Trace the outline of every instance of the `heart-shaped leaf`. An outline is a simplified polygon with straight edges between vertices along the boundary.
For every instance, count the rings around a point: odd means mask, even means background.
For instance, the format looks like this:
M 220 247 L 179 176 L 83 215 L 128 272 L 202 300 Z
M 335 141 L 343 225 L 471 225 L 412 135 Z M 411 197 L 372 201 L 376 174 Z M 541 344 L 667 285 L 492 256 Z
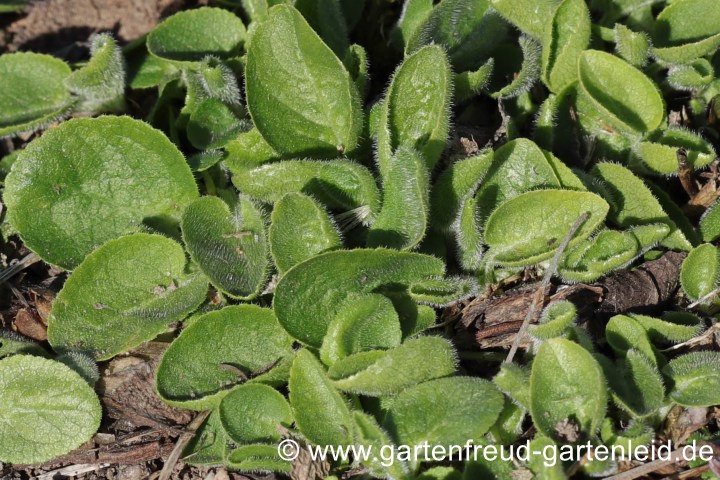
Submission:
M 0 461 L 15 464 L 39 464 L 69 452 L 89 440 L 95 433 L 100 424 L 102 410 L 96 394 L 83 378 L 64 364 L 39 357 L 24 355 L 14 355 L 0 361 L 0 445 Z
M 272 311 L 252 305 L 238 305 L 205 314 L 184 330 L 165 352 L 157 371 L 157 390 L 161 397 L 170 404 L 201 410 L 215 406 L 228 391 L 227 386 L 244 381 L 252 374 L 266 370 L 278 364 L 281 359 L 290 355 L 292 342 L 279 325 Z
M 0 137 L 8 136 L 41 128 L 68 113 L 73 102 L 70 92 L 62 83 L 71 73 L 69 66 L 63 61 L 47 55 L 25 52 L 0 55 L 0 82 L 3 86 L 3 94 L 0 100 Z
M 545 341 L 541 346 L 533 362 L 530 383 L 530 412 L 536 428 L 548 437 L 563 440 L 561 426 L 568 422 L 575 426 L 584 437 L 591 437 L 596 433 L 605 415 L 607 399 L 607 390 L 603 373 L 598 363 L 589 352 L 579 345 L 568 340 L 556 338 Z
M 48 262 L 70 269 L 74 268 L 94 249 L 106 241 L 138 229 L 143 221 L 160 224 L 177 220 L 184 207 L 199 195 L 197 187 L 183 155 L 163 134 L 140 121 L 125 117 L 106 116 L 92 119 L 73 119 L 49 131 L 22 151 L 7 178 L 4 199 L 8 207 L 8 218 L 27 246 Z
M 299 193 L 288 193 L 275 204 L 271 217 L 271 223 L 268 234 L 271 252 L 279 273 L 283 274 L 293 266 L 318 254 L 343 247 L 342 241 L 336 225 L 332 221 L 323 207 L 316 202 L 312 197 Z
M 108 242 L 89 255 L 69 277 L 54 302 L 48 321 L 48 339 L 55 349 L 84 351 L 99 359 L 106 359 L 135 347 L 167 330 L 171 323 L 183 319 L 201 304 L 207 294 L 207 278 L 198 273 L 186 274 L 186 258 L 181 246 L 174 241 L 159 235 L 137 233 Z
M 291 370 L 289 384 L 289 398 L 294 411 L 296 426 L 307 439 L 316 444 L 339 446 L 352 443 L 353 427 L 354 423 L 348 406 L 345 399 L 332 384 L 320 362 L 308 351 L 304 349 L 298 352 Z
M 248 107 L 255 125 L 268 143 L 277 151 L 290 155 L 332 156 L 353 151 L 357 144 L 362 125 L 360 98 L 352 79 L 340 60 L 312 29 L 296 9 L 288 5 L 279 5 L 270 9 L 268 17 L 254 30 L 247 57 L 245 74 Z
M 593 193 L 564 190 L 540 190 L 525 193 L 506 201 L 492 213 L 486 224 L 485 231 L 485 241 L 491 250 L 488 254 L 498 264 L 512 266 L 531 265 L 551 257 L 565 236 L 580 216 L 588 212 L 589 216 L 581 226 L 571 241 L 570 246 L 588 237 L 604 220 L 609 208 L 608 203 Z
M 193 62 L 199 62 L 209 55 L 221 58 L 240 56 L 246 32 L 244 24 L 236 15 L 224 9 L 208 7 L 203 7 L 179 12 L 167 18 L 153 29 L 147 37 L 147 47 L 150 53 L 163 59 L 182 63 Z
M 273 308 L 281 324 L 294 338 L 311 346 L 320 347 L 331 321 L 338 313 L 345 299 L 352 293 L 372 293 L 384 286 L 397 285 L 407 286 L 415 281 L 430 277 L 444 275 L 444 263 L 439 259 L 426 255 L 381 249 L 371 250 L 357 249 L 355 250 L 330 252 L 316 256 L 298 265 L 286 273 L 277 285 L 273 302 Z
M 225 202 L 216 197 L 203 197 L 190 204 L 183 213 L 182 222 L 183 239 L 191 256 L 215 286 L 232 297 L 246 299 L 254 298 L 262 288 L 268 275 L 269 259 L 267 242 L 262 214 L 249 199 L 240 197 L 232 211 Z
M 259 384 L 247 384 L 235 387 L 222 400 L 219 407 L 219 412 L 222 424 L 229 437 L 238 444 L 258 442 L 278 442 L 281 437 L 279 426 L 289 427 L 293 420 L 291 408 L 284 396 L 270 386 Z

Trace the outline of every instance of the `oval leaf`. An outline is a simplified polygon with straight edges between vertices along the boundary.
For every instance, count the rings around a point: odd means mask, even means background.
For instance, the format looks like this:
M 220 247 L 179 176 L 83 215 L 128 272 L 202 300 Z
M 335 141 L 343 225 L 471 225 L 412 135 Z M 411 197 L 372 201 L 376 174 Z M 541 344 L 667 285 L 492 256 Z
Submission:
M 232 212 L 225 202 L 216 197 L 203 197 L 190 204 L 185 211 L 182 218 L 182 235 L 187 248 L 193 259 L 216 287 L 234 298 L 249 299 L 254 298 L 262 288 L 268 275 L 269 262 L 267 241 L 264 229 L 264 220 L 259 210 L 249 199 L 240 197 Z
M 39 464 L 69 452 L 90 439 L 98 429 L 102 414 L 100 403 L 94 391 L 80 375 L 61 363 L 34 356 L 16 355 L 0 360 L 0 455 L 0 461 L 15 464 Z
M 493 255 L 492 259 L 499 264 L 511 266 L 531 265 L 551 257 L 565 236 L 580 216 L 586 212 L 590 214 L 570 242 L 570 246 L 589 236 L 604 220 L 609 208 L 608 203 L 593 193 L 564 190 L 541 190 L 524 193 L 504 203 L 492 213 L 485 226 L 485 241 L 492 251 L 487 255 Z
M 278 5 L 270 10 L 268 17 L 254 31 L 248 53 L 245 72 L 248 107 L 255 125 L 268 143 L 277 151 L 290 155 L 316 155 L 325 156 L 352 151 L 356 146 L 362 126 L 360 99 L 352 78 L 341 62 L 312 29 L 296 9 L 288 5 Z
M 70 269 L 75 267 L 94 249 L 106 241 L 139 228 L 143 221 L 164 223 L 178 218 L 183 208 L 199 194 L 190 170 L 182 154 L 161 132 L 140 121 L 125 117 L 106 116 L 93 119 L 73 119 L 49 131 L 22 151 L 7 178 L 4 199 L 7 203 L 9 219 L 27 246 L 48 262 Z
M 671 378 L 673 384 L 669 395 L 672 400 L 681 405 L 692 407 L 705 407 L 720 404 L 720 353 L 708 351 L 696 351 L 671 360 L 662 371 Z
M 4 92 L 0 99 L 0 137 L 12 135 L 41 128 L 67 113 L 73 102 L 69 90 L 65 87 L 63 82 L 71 73 L 69 66 L 61 60 L 47 55 L 25 52 L 0 55 L 0 83 Z
M 278 442 L 281 437 L 279 426 L 289 427 L 293 420 L 291 408 L 284 396 L 270 386 L 259 384 L 248 384 L 236 387 L 227 394 L 220 403 L 219 412 L 223 427 L 232 440 L 239 444 L 258 442 Z
M 227 393 L 226 386 L 246 380 L 249 375 L 269 368 L 291 354 L 292 341 L 281 328 L 271 310 L 251 305 L 238 305 L 205 314 L 184 330 L 163 355 L 157 374 L 157 390 L 161 397 L 170 404 L 200 410 L 206 409 L 216 404 Z
M 48 320 L 48 339 L 55 349 L 84 351 L 99 359 L 106 359 L 135 347 L 167 330 L 171 323 L 183 319 L 205 300 L 208 280 L 201 274 L 186 274 L 186 255 L 178 243 L 159 235 L 139 233 L 108 242 L 87 257 L 69 277 L 54 302 Z
M 607 390 L 604 377 L 599 364 L 588 351 L 579 345 L 568 340 L 555 338 L 545 341 L 540 348 L 532 364 L 530 383 L 530 411 L 536 428 L 546 436 L 560 440 L 570 440 L 562 437 L 562 425 L 566 422 L 570 422 L 586 437 L 592 437 L 598 429 L 604 417 L 607 400 Z
M 331 252 L 319 255 L 294 267 L 278 283 L 273 300 L 273 307 L 281 324 L 296 339 L 314 347 L 320 347 L 331 321 L 337 314 L 345 299 L 352 293 L 371 293 L 385 285 L 408 285 L 423 278 L 444 275 L 444 263 L 435 257 L 419 254 L 380 249 L 373 250 L 355 249 L 357 250 Z
M 240 56 L 243 43 L 245 39 L 245 27 L 241 20 L 234 14 L 224 9 L 207 7 L 178 12 L 164 20 L 151 31 L 147 39 L 147 47 L 150 53 L 163 59 L 179 62 L 199 62 L 209 55 L 222 58 Z

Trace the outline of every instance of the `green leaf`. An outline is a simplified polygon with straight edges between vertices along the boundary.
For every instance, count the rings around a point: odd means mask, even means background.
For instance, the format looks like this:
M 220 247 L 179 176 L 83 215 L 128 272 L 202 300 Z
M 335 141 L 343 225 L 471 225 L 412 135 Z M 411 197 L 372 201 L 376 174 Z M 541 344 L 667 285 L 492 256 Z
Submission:
M 235 387 L 220 401 L 219 412 L 222 424 L 229 437 L 238 444 L 258 442 L 276 442 L 280 440 L 281 436 L 278 426 L 282 425 L 287 427 L 292 423 L 293 419 L 291 408 L 284 396 L 270 386 L 259 384 L 247 384 Z
M 631 348 L 626 353 L 625 358 L 619 366 L 608 365 L 606 375 L 613 392 L 613 397 L 616 403 L 635 417 L 643 418 L 656 412 L 664 405 L 665 391 L 662 378 L 654 361 L 638 350 Z
M 506 143 L 496 151 L 492 160 L 492 165 L 484 178 L 476 194 L 478 209 L 478 215 L 482 218 L 486 218 L 498 207 L 504 202 L 522 193 L 540 188 L 560 187 L 561 183 L 555 170 L 542 150 L 533 142 L 524 138 L 519 138 Z
M 427 441 L 430 445 L 464 445 L 470 440 L 481 444 L 483 436 L 496 421 L 503 407 L 504 400 L 502 394 L 489 382 L 483 379 L 467 377 L 450 377 L 430 381 L 407 389 L 398 395 L 393 401 L 383 424 L 399 444 L 411 446 L 420 445 Z
M 210 149 L 215 149 L 223 147 L 237 136 L 243 128 L 243 124 L 232 108 L 215 98 L 209 98 L 199 103 L 188 119 L 187 130 L 188 139 L 194 147 L 201 150 Z
M 425 235 L 428 222 L 430 180 L 426 164 L 422 156 L 411 148 L 401 146 L 389 160 L 383 179 L 383 204 L 377 219 L 368 232 L 367 243 L 368 247 L 381 247 L 394 248 L 400 250 L 409 250 L 417 247 Z
M 248 107 L 255 125 L 265 139 L 275 150 L 288 155 L 305 155 L 330 156 L 353 151 L 357 144 L 362 127 L 360 98 L 350 75 L 338 58 L 311 28 L 299 12 L 289 5 L 279 5 L 270 9 L 268 18 L 259 25 L 253 34 L 247 57 L 245 74 Z
M 579 345 L 568 340 L 556 338 L 545 341 L 541 346 L 533 362 L 530 383 L 530 412 L 536 428 L 543 434 L 551 438 L 563 440 L 557 427 L 567 420 L 575 425 L 584 437 L 591 437 L 596 433 L 605 415 L 607 399 L 607 395 L 604 377 L 600 366 L 588 351 Z
M 600 197 L 591 193 L 566 190 L 539 190 L 525 193 L 506 201 L 491 214 L 485 226 L 485 241 L 491 250 L 488 254 L 493 261 L 500 265 L 515 266 L 531 265 L 551 257 L 562 240 L 580 216 L 585 213 L 591 214 L 578 230 L 569 245 L 571 246 L 588 237 L 604 220 L 609 208 L 608 204 Z
M 612 126 L 624 131 L 639 133 L 652 131 L 659 127 L 663 121 L 665 114 L 664 102 L 661 93 L 651 80 L 633 66 L 612 54 L 595 50 L 587 50 L 580 55 L 578 69 L 582 94 L 588 98 L 597 115 L 601 116 Z
M 283 274 L 293 266 L 318 254 L 341 248 L 342 242 L 338 229 L 323 207 L 311 197 L 300 193 L 288 193 L 275 204 L 271 217 L 271 223 L 268 234 L 271 252 L 279 273 Z
M 647 445 L 651 443 L 654 437 L 654 429 L 641 421 L 631 420 L 628 424 L 627 428 L 620 430 L 615 428 L 612 419 L 606 417 L 601 428 L 600 437 L 605 445 L 611 448 L 615 446 L 622 447 L 625 451 L 632 452 L 639 446 Z
M 717 247 L 711 244 L 702 244 L 691 251 L 683 262 L 680 275 L 680 281 L 683 289 L 689 298 L 696 301 L 709 293 L 715 289 L 720 281 L 720 253 Z
M 584 0 L 563 0 L 556 9 L 551 21 L 550 27 L 546 28 L 543 38 L 542 63 L 542 75 L 544 83 L 554 92 L 560 92 L 563 88 L 577 79 L 578 75 L 577 62 L 580 55 L 589 43 L 591 30 L 590 13 Z
M 160 58 L 180 63 L 199 62 L 209 55 L 221 58 L 228 58 L 240 56 L 246 33 L 245 27 L 241 20 L 234 14 L 224 9 L 208 7 L 203 7 L 179 12 L 169 17 L 155 27 L 147 37 L 147 47 L 150 53 Z
M 493 383 L 514 402 L 519 405 L 524 409 L 529 409 L 530 401 L 530 391 L 529 387 L 530 381 L 530 370 L 513 363 L 503 363 L 500 367 L 500 371 L 493 379 Z
M 720 238 L 720 202 L 716 201 L 712 206 L 705 211 L 700 220 L 699 226 L 703 241 L 710 242 Z
M 409 387 L 430 380 L 451 375 L 456 371 L 456 358 L 454 349 L 448 341 L 439 337 L 422 337 L 406 341 L 403 345 L 383 353 L 368 364 L 365 360 L 356 361 L 371 352 L 365 352 L 340 359 L 330 368 L 329 375 L 337 387 L 348 392 L 370 396 L 380 396 L 396 394 Z
M 294 6 L 303 16 L 314 30 L 332 50 L 339 58 L 343 58 L 349 47 L 347 27 L 339 0 L 294 0 Z
M 174 63 L 152 55 L 147 51 L 146 45 L 143 41 L 143 44 L 133 49 L 129 52 L 124 52 L 127 65 L 127 80 L 128 86 L 132 89 L 147 89 L 163 85 L 175 78 L 179 77 L 181 72 Z
M 17 354 L 22 354 L 42 356 L 47 356 L 47 352 L 37 343 L 33 341 L 29 338 L 16 333 L 12 330 L 0 329 L 0 359 L 7 356 Z
M 505 34 L 506 26 L 496 15 L 489 13 L 489 0 L 443 0 L 435 6 L 429 16 L 424 17 L 423 22 L 415 28 L 407 43 L 406 54 L 413 53 L 424 46 L 433 44 L 442 46 L 446 51 L 455 70 L 459 72 L 476 69 L 485 62 L 498 42 L 502 40 Z
M 336 390 L 319 361 L 308 351 L 304 349 L 298 352 L 291 370 L 289 385 L 290 392 L 289 396 L 294 412 L 296 426 L 308 440 L 318 445 L 327 445 L 340 446 L 352 443 L 353 427 L 354 423 L 348 406 L 343 396 Z
M 271 473 L 275 472 L 289 474 L 293 471 L 292 463 L 284 459 L 279 455 L 277 446 L 273 445 L 259 444 L 253 445 L 242 445 L 229 453 L 226 464 L 230 470 L 252 473 Z
M 565 281 L 576 282 L 592 282 L 613 270 L 622 268 L 628 264 L 641 253 L 641 247 L 635 235 L 630 231 L 620 232 L 612 230 L 602 230 L 594 238 L 578 243 L 573 249 L 569 250 L 562 256 L 558 269 L 559 274 Z M 664 226 L 668 232 L 669 227 Z
M 373 456 L 362 463 L 368 469 L 368 473 L 375 478 L 391 478 L 401 480 L 411 478 L 407 463 L 399 458 L 391 440 L 386 432 L 384 431 L 373 417 L 363 412 L 357 411 L 352 412 L 355 423 L 355 444 L 357 447 L 364 446 L 372 448 L 373 451 L 380 452 L 380 456 Z M 389 448 L 391 455 L 388 455 Z
M 720 404 L 720 353 L 708 351 L 696 351 L 676 358 L 670 361 L 663 371 L 672 381 L 672 388 L 669 395 L 672 400 L 681 405 L 691 407 L 705 407 Z
M 493 162 L 493 149 L 486 149 L 470 157 L 458 160 L 441 173 L 434 183 L 431 194 L 431 209 L 432 227 L 440 231 L 449 233 L 453 231 L 453 225 L 457 220 L 466 202 L 472 197 L 483 182 Z M 503 180 L 504 174 L 500 172 L 489 180 L 497 185 Z M 508 160 L 509 155 L 497 163 L 501 166 L 494 168 L 493 173 Z M 525 142 L 519 139 L 513 142 Z M 508 147 L 504 152 L 510 152 Z
M 25 52 L 0 55 L 0 82 L 3 86 L 3 94 L 0 100 L 0 137 L 15 135 L 19 133 L 40 129 L 70 112 L 73 101 L 69 90 L 65 87 L 63 82 L 71 73 L 69 66 L 63 61 L 47 55 Z
M 429 16 L 433 9 L 433 0 L 405 0 L 401 14 L 397 24 L 391 34 L 391 40 L 398 46 L 400 50 L 406 50 L 409 42 L 411 38 L 417 30 Z
M 344 300 L 353 293 L 372 293 L 384 286 L 397 285 L 409 285 L 415 281 L 430 277 L 444 275 L 444 263 L 439 259 L 426 255 L 381 249 L 371 250 L 355 249 L 357 250 L 329 252 L 314 257 L 298 265 L 286 273 L 277 285 L 273 302 L 273 307 L 280 323 L 295 339 L 314 347 L 320 347 L 329 325 L 338 312 Z
M 553 13 L 560 0 L 491 0 L 492 6 L 505 18 L 525 33 L 539 39 L 544 37 L 548 20 L 553 17 Z
M 600 182 L 592 182 L 589 186 L 609 202 L 612 207 L 608 218 L 619 226 L 625 228 L 640 225 L 663 223 L 671 228 L 670 234 L 661 242 L 663 246 L 674 249 L 689 250 L 691 245 L 685 236 L 671 219 L 643 181 L 623 166 L 605 161 L 596 165 L 590 174 Z
M 715 71 L 712 64 L 707 60 L 703 58 L 699 58 L 686 65 L 676 66 L 672 67 L 669 71 L 667 81 L 674 88 L 680 90 L 690 91 L 704 87 L 710 84 L 715 78 Z
M 94 391 L 80 375 L 61 363 L 34 356 L 15 355 L 0 361 L 0 414 L 0 461 L 15 464 L 39 464 L 69 452 L 91 439 L 99 427 L 102 414 L 100 403 Z
M 470 277 L 449 277 L 447 278 L 434 278 L 422 280 L 412 283 L 408 291 L 411 298 L 416 302 L 440 308 L 469 297 L 477 293 L 478 286 L 475 280 Z
M 447 56 L 441 46 L 433 45 L 424 47 L 405 59 L 393 76 L 390 86 L 382 104 L 381 117 L 381 127 L 378 134 L 378 165 L 382 178 L 387 177 L 392 157 L 400 146 L 412 147 L 422 154 L 428 170 L 432 170 L 444 150 L 448 135 L 452 88 L 452 75 Z
M 692 314 L 684 312 L 668 312 L 660 319 L 643 315 L 634 314 L 629 315 L 645 329 L 650 339 L 655 343 L 668 344 L 678 343 L 686 341 L 700 334 L 704 326 L 704 322 L 698 317 Z
M 639 171 L 646 171 L 653 174 L 669 175 L 677 173 L 678 167 L 677 152 L 679 148 L 685 149 L 689 165 L 695 169 L 699 169 L 711 163 L 717 156 L 711 144 L 695 133 L 679 127 L 671 127 L 666 130 L 657 138 L 651 138 L 646 141 L 640 142 L 633 147 L 631 159 L 631 166 L 637 166 Z
M 720 13 L 714 0 L 680 0 L 668 5 L 657 17 L 654 27 L 653 38 L 656 45 L 652 52 L 660 61 L 676 64 L 686 63 L 697 58 L 713 52 L 720 46 Z
M 529 456 L 528 466 L 537 478 L 542 478 L 545 480 L 560 480 L 568 478 L 562 463 L 557 461 L 550 460 L 542 455 L 535 455 L 534 452 L 544 454 L 557 451 L 558 445 L 551 439 L 541 435 L 537 435 L 529 442 L 529 450 L 534 453 Z
M 519 38 L 519 43 L 522 51 L 523 59 L 520 67 L 520 71 L 513 75 L 513 80 L 509 84 L 492 94 L 492 98 L 506 99 L 515 98 L 530 91 L 535 82 L 540 78 L 542 65 L 542 46 L 534 39 L 524 35 Z
M 349 48 L 344 58 L 344 63 L 349 72 L 354 79 L 354 83 L 361 97 L 364 98 L 368 91 L 370 80 L 370 75 L 369 71 L 370 67 L 367 52 L 361 45 L 353 44 Z
M 121 50 L 110 34 L 97 34 L 90 39 L 90 46 L 91 58 L 85 66 L 75 71 L 64 80 L 65 86 L 74 94 L 79 96 L 83 100 L 78 107 L 79 110 L 98 112 L 99 111 L 120 111 L 124 110 L 125 76 L 125 67 Z
M 454 95 L 456 103 L 461 103 L 477 95 L 488 86 L 492 76 L 494 67 L 494 60 L 491 58 L 483 65 L 474 71 L 464 71 L 456 74 L 454 78 Z
M 350 295 L 330 322 L 320 350 L 320 357 L 325 364 L 331 365 L 340 359 L 359 352 L 380 349 L 389 349 L 400 345 L 402 337 L 400 320 L 397 312 L 391 301 L 385 296 L 378 294 Z
M 645 32 L 635 32 L 626 26 L 620 23 L 616 23 L 613 31 L 616 45 L 615 50 L 618 55 L 633 66 L 640 68 L 646 65 L 651 45 L 649 37 Z
M 216 287 L 233 298 L 249 299 L 254 298 L 261 290 L 267 278 L 270 263 L 262 213 L 258 209 L 249 199 L 240 197 L 232 210 L 218 197 L 202 197 L 189 205 L 183 214 L 181 226 L 184 242 L 193 259 Z
M 201 410 L 217 405 L 220 399 L 228 393 L 227 386 L 239 383 L 247 376 L 278 364 L 281 359 L 292 354 L 292 340 L 285 334 L 271 310 L 252 305 L 238 305 L 205 314 L 184 330 L 165 352 L 158 368 L 157 377 L 157 389 L 161 398 L 172 405 Z
M 265 140 L 256 128 L 252 128 L 250 131 L 240 133 L 234 140 L 227 143 L 224 148 L 226 152 L 224 160 L 230 171 L 236 174 L 244 174 L 248 168 L 252 168 L 271 161 L 278 160 L 280 156 Z
M 140 121 L 125 117 L 106 116 L 92 119 L 73 119 L 49 131 L 22 151 L 6 180 L 5 200 L 10 222 L 19 233 L 25 244 L 47 262 L 71 269 L 75 267 L 95 248 L 106 241 L 139 229 L 143 221 L 156 222 L 176 221 L 185 206 L 198 196 L 197 186 L 182 154 L 163 134 Z
M 224 464 L 230 452 L 233 444 L 222 425 L 219 412 L 216 408 L 209 415 L 205 421 L 196 432 L 182 452 L 183 461 L 190 465 L 213 465 Z
M 576 318 L 577 313 L 575 305 L 569 301 L 557 301 L 549 304 L 543 311 L 541 317 L 536 325 L 530 325 L 528 332 L 530 335 L 539 340 L 546 340 L 557 337 L 563 336 L 568 328 L 572 325 Z
M 201 304 L 207 294 L 207 280 L 202 274 L 186 274 L 186 258 L 180 244 L 159 235 L 137 233 L 108 242 L 89 255 L 69 277 L 54 302 L 48 321 L 48 339 L 55 350 L 77 350 L 86 352 L 101 360 L 110 358 L 150 340 L 167 330 L 171 323 L 183 319 Z
M 631 317 L 623 315 L 616 315 L 611 318 L 606 326 L 605 333 L 607 342 L 620 357 L 624 357 L 630 349 L 634 349 L 642 354 L 655 365 L 658 363 L 653 346 L 644 328 L 635 320 Z
M 232 181 L 240 191 L 257 199 L 268 202 L 278 202 L 286 193 L 300 192 L 310 195 L 332 209 L 350 210 L 350 216 L 354 216 L 358 223 L 370 223 L 380 209 L 380 194 L 373 175 L 366 167 L 347 160 L 321 161 L 303 160 L 288 160 L 263 165 L 254 169 L 235 172 Z

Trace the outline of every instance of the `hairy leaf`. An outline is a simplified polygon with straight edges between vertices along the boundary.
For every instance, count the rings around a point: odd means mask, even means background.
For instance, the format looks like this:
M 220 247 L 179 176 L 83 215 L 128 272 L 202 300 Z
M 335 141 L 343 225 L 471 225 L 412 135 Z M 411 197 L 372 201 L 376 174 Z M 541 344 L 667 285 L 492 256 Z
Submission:
M 268 234 L 273 259 L 281 275 L 295 265 L 316 255 L 324 252 L 337 249 L 342 247 L 342 241 L 336 225 L 332 221 L 323 207 L 316 202 L 313 198 L 301 193 L 288 193 L 275 204 L 271 217 L 271 223 Z
M 71 74 L 69 66 L 63 61 L 47 55 L 25 52 L 0 55 L 0 82 L 3 86 L 3 94 L 0 98 L 0 137 L 8 136 L 41 128 L 68 113 L 73 102 L 70 92 L 64 85 L 63 81 Z
M 273 302 L 275 312 L 281 324 L 295 339 L 314 347 L 320 347 L 331 321 L 337 314 L 344 300 L 352 293 L 370 293 L 389 285 L 409 285 L 415 281 L 430 277 L 444 275 L 444 263 L 437 258 L 426 255 L 381 249 L 371 250 L 356 249 L 349 251 L 328 252 L 312 258 L 287 272 L 277 285 Z
M 292 341 L 282 329 L 271 310 L 252 305 L 238 305 L 205 314 L 184 330 L 165 352 L 158 368 L 157 377 L 157 391 L 167 403 L 187 408 L 202 410 L 215 406 L 228 392 L 227 387 L 245 380 L 248 375 L 271 368 L 285 357 L 290 356 Z
M 298 352 L 292 367 L 289 381 L 290 401 L 294 411 L 296 426 L 307 439 L 316 444 L 338 446 L 352 443 L 353 428 L 354 422 L 348 406 L 345 399 L 333 385 L 322 365 L 308 350 L 304 349 Z
M 312 29 L 299 12 L 289 5 L 279 5 L 270 9 L 268 17 L 254 31 L 248 52 L 245 71 L 248 108 L 255 125 L 265 139 L 275 150 L 288 155 L 300 155 L 331 156 L 354 150 L 362 127 L 360 98 L 352 79 L 340 60 Z
M 37 464 L 51 460 L 78 447 L 93 436 L 100 424 L 102 410 L 96 394 L 83 378 L 64 364 L 35 356 L 15 355 L 0 361 L 0 414 L 0 461 L 15 464 Z
M 208 7 L 181 11 L 169 17 L 155 27 L 147 37 L 147 47 L 150 53 L 163 59 L 183 63 L 200 61 L 209 55 L 221 58 L 240 56 L 246 33 L 244 24 L 236 15 L 224 9 Z
M 133 348 L 167 330 L 171 323 L 181 320 L 198 307 L 206 297 L 207 279 L 202 274 L 186 274 L 186 258 L 181 246 L 174 241 L 158 235 L 138 233 L 108 242 L 88 256 L 69 277 L 54 302 L 48 321 L 48 338 L 54 349 L 84 351 L 99 359 L 107 359 Z
M 232 210 L 218 197 L 203 197 L 190 204 L 183 214 L 181 227 L 184 241 L 193 259 L 216 287 L 234 298 L 248 299 L 253 298 L 260 292 L 268 275 L 269 261 L 268 248 L 262 213 L 258 209 L 249 199 L 240 197 Z
M 258 442 L 278 442 L 281 437 L 278 426 L 283 424 L 286 428 L 292 423 L 293 419 L 291 408 L 284 396 L 270 386 L 259 384 L 248 384 L 235 387 L 220 401 L 219 412 L 223 427 L 231 439 L 239 444 Z
M 659 59 L 668 63 L 679 64 L 686 63 L 697 58 L 713 52 L 720 46 L 720 13 L 714 0 L 681 0 L 668 5 L 657 17 L 654 27 L 653 37 L 656 46 L 653 50 L 653 54 Z
M 579 56 L 589 43 L 591 30 L 590 13 L 584 0 L 563 0 L 555 11 L 549 28 L 546 28 L 543 38 L 542 74 L 545 84 L 554 92 L 559 92 L 567 85 L 575 81 L 578 76 L 577 64 Z
M 600 197 L 591 193 L 566 190 L 542 190 L 524 193 L 505 202 L 493 212 L 485 226 L 485 241 L 491 250 L 488 254 L 495 263 L 511 266 L 531 265 L 551 257 L 565 236 L 580 216 L 585 213 L 590 214 L 570 242 L 571 246 L 588 237 L 604 220 L 609 208 L 607 203 Z
M 558 428 L 566 421 L 577 427 L 582 436 L 591 437 L 596 433 L 605 415 L 607 399 L 607 395 L 604 377 L 600 366 L 590 353 L 579 345 L 568 340 L 556 338 L 545 341 L 541 346 L 533 362 L 530 383 L 530 412 L 536 428 L 542 433 L 550 438 L 563 439 Z
M 49 131 L 22 151 L 7 178 L 4 199 L 7 205 L 9 219 L 27 246 L 48 262 L 70 269 L 76 267 L 88 253 L 106 241 L 139 228 L 143 220 L 149 223 L 175 221 L 184 207 L 199 194 L 188 165 L 179 150 L 163 134 L 140 121 L 124 117 L 107 116 L 93 119 L 73 119 Z
M 711 244 L 702 244 L 691 251 L 683 262 L 680 277 L 680 281 L 684 291 L 693 300 L 698 300 L 715 289 L 720 281 L 720 254 L 717 247 Z
M 708 351 L 696 351 L 678 357 L 670 361 L 663 371 L 672 381 L 672 388 L 669 394 L 670 398 L 677 403 L 684 406 L 706 407 L 720 403 L 720 353 Z

